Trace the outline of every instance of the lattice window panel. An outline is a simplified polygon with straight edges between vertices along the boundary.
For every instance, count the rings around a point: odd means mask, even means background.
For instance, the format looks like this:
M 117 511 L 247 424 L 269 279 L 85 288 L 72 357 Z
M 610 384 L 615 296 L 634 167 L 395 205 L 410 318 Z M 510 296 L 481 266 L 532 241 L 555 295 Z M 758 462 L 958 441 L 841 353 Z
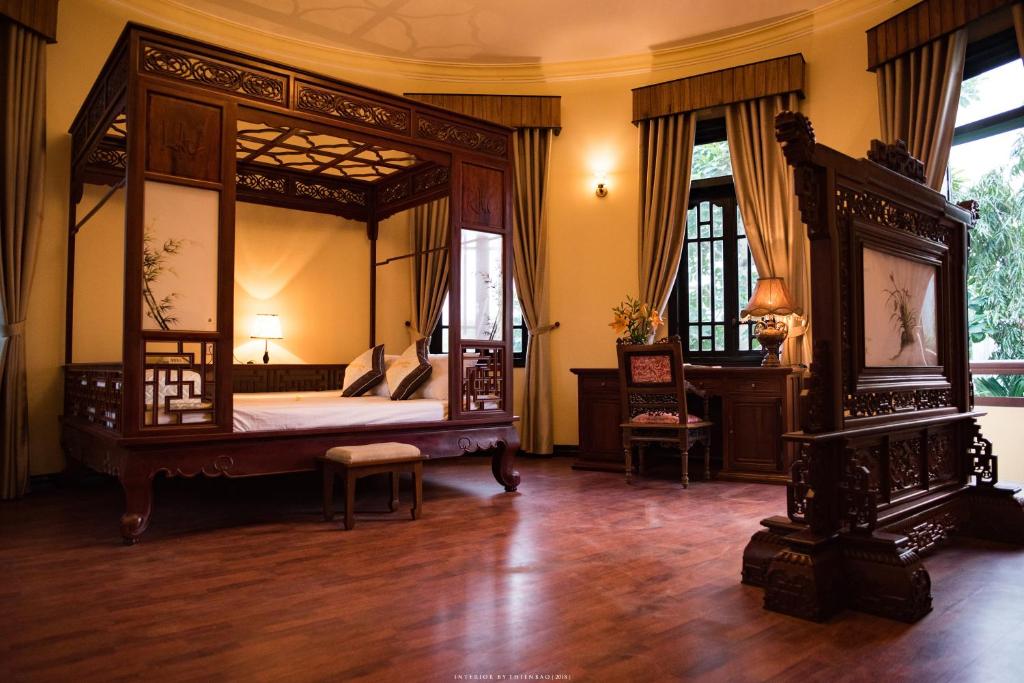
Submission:
M 191 425 L 209 423 L 215 420 L 216 393 L 215 378 L 215 344 L 207 341 L 180 340 L 175 342 L 146 340 L 145 344 L 143 394 L 143 413 L 145 426 Z
M 504 399 L 505 380 L 504 371 L 505 349 L 501 347 L 482 347 L 480 348 L 464 348 L 463 353 L 463 389 L 462 406 L 464 412 L 493 411 L 505 410 Z

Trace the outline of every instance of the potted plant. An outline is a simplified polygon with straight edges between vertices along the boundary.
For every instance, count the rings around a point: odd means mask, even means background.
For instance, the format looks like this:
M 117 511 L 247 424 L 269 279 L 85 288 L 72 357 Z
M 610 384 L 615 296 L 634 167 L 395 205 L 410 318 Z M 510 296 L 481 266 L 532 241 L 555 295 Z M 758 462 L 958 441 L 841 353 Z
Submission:
M 649 343 L 663 322 L 659 312 L 648 303 L 644 303 L 627 295 L 626 300 L 612 309 L 613 315 L 613 321 L 609 324 L 618 335 L 617 343 L 640 344 Z

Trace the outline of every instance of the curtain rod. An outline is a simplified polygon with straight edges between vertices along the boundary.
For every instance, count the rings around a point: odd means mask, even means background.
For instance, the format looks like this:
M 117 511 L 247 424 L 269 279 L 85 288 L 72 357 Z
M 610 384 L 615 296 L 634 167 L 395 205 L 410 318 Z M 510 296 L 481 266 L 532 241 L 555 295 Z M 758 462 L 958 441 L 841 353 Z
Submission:
M 379 262 L 374 263 L 374 267 L 386 265 L 392 262 L 407 259 L 421 254 L 425 254 L 448 249 L 448 246 L 441 246 L 418 252 L 413 252 L 406 254 L 389 258 Z

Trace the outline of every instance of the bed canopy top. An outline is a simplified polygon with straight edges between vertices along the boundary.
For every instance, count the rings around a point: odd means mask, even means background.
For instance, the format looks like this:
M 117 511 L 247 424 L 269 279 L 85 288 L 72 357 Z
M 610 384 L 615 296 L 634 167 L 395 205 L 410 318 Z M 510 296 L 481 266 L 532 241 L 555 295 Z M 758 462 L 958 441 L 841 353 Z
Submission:
M 72 142 L 66 361 L 72 363 L 75 238 L 92 214 L 119 188 L 125 187 L 125 228 L 123 354 L 111 382 L 118 390 L 90 420 L 128 437 L 231 432 L 232 383 L 230 359 L 233 352 L 235 201 L 330 214 L 366 223 L 370 243 L 371 343 L 374 336 L 377 225 L 387 216 L 444 197 L 450 197 L 449 254 L 449 351 L 463 362 L 450 362 L 450 423 L 511 421 L 511 280 L 511 129 L 409 99 L 318 75 L 136 24 L 127 25 L 70 128 Z M 192 307 L 170 324 L 152 311 L 161 303 L 148 290 L 146 265 L 151 243 L 160 244 L 169 228 L 190 232 L 186 241 L 209 266 L 189 286 L 207 289 L 191 296 Z M 203 378 L 203 401 L 190 419 L 166 425 L 147 418 L 147 390 L 156 389 L 159 375 L 172 382 L 185 364 Z M 461 266 L 468 257 L 479 270 L 478 244 L 486 244 L 493 270 L 482 275 L 501 299 L 492 333 L 481 339 L 471 296 L 459 297 L 467 279 L 481 274 Z M 466 358 L 487 358 L 488 402 L 465 401 L 469 383 L 478 382 Z M 85 183 L 112 187 L 94 208 L 78 213 Z

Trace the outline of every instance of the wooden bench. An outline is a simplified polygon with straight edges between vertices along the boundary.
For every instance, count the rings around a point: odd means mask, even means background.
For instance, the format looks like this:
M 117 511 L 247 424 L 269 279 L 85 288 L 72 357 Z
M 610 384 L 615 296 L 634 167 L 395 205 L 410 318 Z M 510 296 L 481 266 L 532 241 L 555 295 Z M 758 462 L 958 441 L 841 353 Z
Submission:
M 358 479 L 369 475 L 386 473 L 390 475 L 391 489 L 390 512 L 396 511 L 399 504 L 399 473 L 411 472 L 413 481 L 414 501 L 411 511 L 412 520 L 419 519 L 422 512 L 422 462 L 426 458 L 415 445 L 393 442 L 373 444 L 333 447 L 318 459 L 323 469 L 323 511 L 326 522 L 333 519 L 333 493 L 335 476 L 341 475 L 345 483 L 344 529 L 349 530 L 354 527 L 355 497 L 355 486 Z

